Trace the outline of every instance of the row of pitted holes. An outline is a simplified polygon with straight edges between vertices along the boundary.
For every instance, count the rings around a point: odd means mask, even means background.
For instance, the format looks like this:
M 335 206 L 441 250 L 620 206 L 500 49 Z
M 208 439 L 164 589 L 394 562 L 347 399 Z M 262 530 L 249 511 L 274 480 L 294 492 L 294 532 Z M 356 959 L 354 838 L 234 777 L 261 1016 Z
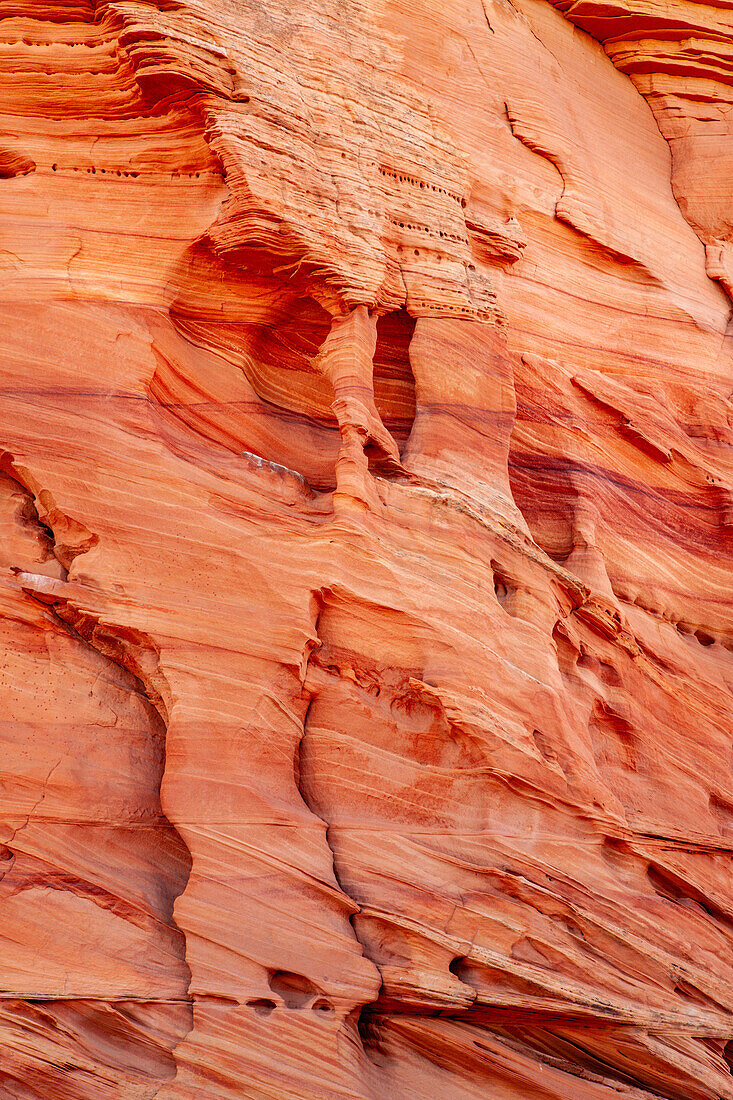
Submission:
M 92 48 L 87 41 L 61 42 L 38 42 L 29 40 L 24 37 L 10 41 L 4 42 L 3 45 L 18 45 L 22 44 L 31 47 L 50 48 L 54 48 L 66 46 L 83 46 Z
M 464 245 L 468 245 L 468 240 L 458 235 L 449 233 L 442 231 L 437 232 L 425 226 L 420 226 L 413 223 L 404 223 L 395 218 L 390 218 L 390 222 L 396 227 L 422 232 L 435 239 L 448 239 Z M 367 207 L 366 213 L 371 216 L 376 217 L 382 216 L 382 212 Z M 319 216 L 318 215 L 306 210 L 305 215 L 308 219 L 312 219 Z M 312 193 L 310 190 L 306 189 L 301 193 L 308 195 Z M 419 256 L 419 250 L 415 249 L 414 254 Z
M 53 49 L 81 47 L 89 49 L 97 49 L 101 46 L 109 47 L 107 42 L 95 42 L 85 41 L 61 42 L 57 41 L 49 42 L 45 42 L 31 41 L 24 37 L 21 37 L 10 41 L 4 40 L 1 45 L 10 47 L 23 45 L 32 48 L 38 48 Z
M 454 241 L 468 246 L 468 239 L 458 235 L 442 231 L 435 231 L 426 226 L 420 225 L 413 223 L 405 223 L 395 218 L 390 218 L 391 223 L 400 228 L 423 232 L 431 236 Z
M 397 181 L 409 183 L 416 187 L 423 189 L 428 189 L 434 192 L 446 195 L 463 208 L 467 205 L 466 199 L 444 188 L 387 168 L 380 166 L 377 168 L 382 176 L 392 178 Z M 268 162 L 260 158 L 260 166 L 267 168 Z M 345 152 L 341 152 L 341 158 L 345 159 L 347 155 Z M 377 167 L 376 162 L 370 162 L 370 167 Z M 306 194 L 311 194 L 306 189 Z
M 487 311 L 480 311 L 473 307 L 467 306 L 459 306 L 448 304 L 436 304 L 435 302 L 421 301 L 417 301 L 410 307 L 416 309 L 423 309 L 437 315 L 450 314 L 470 315 L 472 317 L 478 317 Z
M 444 188 L 393 170 L 380 166 L 379 171 L 382 176 L 390 178 L 402 183 L 408 183 L 421 189 L 428 189 L 434 192 L 446 195 L 463 208 L 466 206 L 466 199 Z
M 442 231 L 434 231 L 430 227 L 401 222 L 395 218 L 390 218 L 390 222 L 397 227 L 422 232 L 436 239 L 447 239 L 465 245 L 469 243 L 467 239 L 458 235 Z M 381 212 L 371 208 L 367 208 L 366 213 L 371 216 L 376 217 L 382 216 Z M 306 211 L 305 215 L 309 220 L 319 216 L 310 211 Z M 313 194 L 309 189 L 305 189 L 301 194 L 310 195 Z M 419 256 L 419 250 L 415 249 L 414 254 Z M 470 265 L 471 269 L 475 270 L 475 265 Z M 221 178 L 225 178 L 224 173 Z M 438 254 L 438 262 L 440 257 Z
M 407 226 L 393 218 L 392 223 L 403 228 L 418 228 L 432 236 L 438 236 L 434 232 L 427 227 Z M 364 210 L 368 215 L 377 218 L 383 216 L 384 212 L 368 207 Z M 426 183 L 425 186 L 449 195 L 452 198 L 459 202 L 463 201 L 441 188 Z M 394 175 L 395 178 L 403 178 L 408 179 L 408 177 L 398 177 L 397 174 L 389 172 L 380 168 L 381 175 Z M 268 169 L 268 162 L 260 158 L 259 164 L 261 168 Z M 309 189 L 305 188 L 299 193 L 309 196 L 314 193 Z M 305 214 L 307 218 L 313 218 L 319 216 L 307 210 Z M 442 237 L 449 236 L 460 242 L 461 238 L 442 233 L 438 234 Z M 345 158 L 347 153 L 342 152 L 340 157 Z M 408 182 L 419 183 L 416 179 Z M 373 161 L 372 166 L 376 166 Z M 416 250 L 415 255 L 419 254 Z
M 61 171 L 84 172 L 88 174 L 105 174 L 118 177 L 137 178 L 142 175 L 157 176 L 165 174 L 157 172 L 142 172 L 130 170 L 108 169 L 92 167 L 88 168 L 73 167 L 69 168 L 60 167 L 57 163 L 50 166 L 53 172 Z M 199 178 L 203 176 L 212 176 L 224 179 L 224 173 L 212 169 L 211 171 L 184 173 L 176 171 L 168 174 L 171 178 Z
M 446 195 L 462 207 L 466 207 L 466 200 L 446 189 L 379 166 L 379 171 L 381 175 L 424 188 Z M 431 237 L 449 240 L 465 245 L 469 244 L 468 239 L 459 235 L 441 231 L 435 231 L 427 226 L 401 222 L 396 218 L 390 218 L 391 223 L 397 227 L 425 233 Z M 366 213 L 371 216 L 377 217 L 381 216 L 381 212 L 367 207 Z M 305 216 L 310 219 L 317 216 L 307 211 Z M 264 160 L 260 160 L 260 166 L 266 168 L 267 164 Z M 308 188 L 302 192 L 306 195 L 313 194 Z M 469 310 L 458 310 L 455 312 L 473 312 Z M 415 248 L 414 254 L 419 256 L 419 251 Z M 346 154 L 342 152 L 341 157 L 345 158 Z M 374 161 L 372 166 L 377 166 Z M 474 265 L 469 265 L 474 269 Z

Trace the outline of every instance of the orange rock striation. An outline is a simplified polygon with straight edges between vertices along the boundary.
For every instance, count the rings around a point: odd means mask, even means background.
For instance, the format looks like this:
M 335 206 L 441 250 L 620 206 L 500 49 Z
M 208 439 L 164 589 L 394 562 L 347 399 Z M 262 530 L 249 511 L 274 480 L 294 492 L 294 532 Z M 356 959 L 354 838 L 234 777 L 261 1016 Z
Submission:
M 727 4 L 521 0 L 0 0 L 0 531 L 2 733 L 0 846 L 0 1092 L 4 1100 L 383 1100 L 434 1096 L 454 1100 L 733 1100 L 733 557 L 732 209 L 733 11 Z

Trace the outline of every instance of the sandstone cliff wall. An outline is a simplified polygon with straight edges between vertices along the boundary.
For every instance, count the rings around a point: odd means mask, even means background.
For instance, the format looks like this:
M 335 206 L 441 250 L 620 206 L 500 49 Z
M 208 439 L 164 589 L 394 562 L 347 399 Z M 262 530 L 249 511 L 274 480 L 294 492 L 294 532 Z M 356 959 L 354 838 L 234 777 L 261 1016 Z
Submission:
M 733 8 L 670 0 L 0 0 L 0 792 L 0 1096 L 9 1100 L 536 1100 L 733 1100 L 733 614 L 733 374 L 729 323 L 733 290 Z

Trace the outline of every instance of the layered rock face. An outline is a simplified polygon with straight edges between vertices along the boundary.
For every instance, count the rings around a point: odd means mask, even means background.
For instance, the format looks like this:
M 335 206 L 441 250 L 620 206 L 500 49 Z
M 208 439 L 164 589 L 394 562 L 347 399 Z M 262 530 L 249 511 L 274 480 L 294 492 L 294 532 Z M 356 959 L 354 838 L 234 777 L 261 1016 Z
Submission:
M 0 0 L 0 617 L 3 720 L 0 726 L 0 1096 L 9 1100 L 406 1100 L 420 1096 L 450 1100 L 733 1100 L 733 558 L 733 343 L 728 332 L 733 282 L 733 9 L 684 0 L 306 0 Z

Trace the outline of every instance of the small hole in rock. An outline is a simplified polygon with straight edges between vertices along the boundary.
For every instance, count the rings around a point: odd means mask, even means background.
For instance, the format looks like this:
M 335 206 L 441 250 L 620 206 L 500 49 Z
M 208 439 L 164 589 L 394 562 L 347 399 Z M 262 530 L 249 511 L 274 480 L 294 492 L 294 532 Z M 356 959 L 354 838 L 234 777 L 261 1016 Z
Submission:
M 468 958 L 461 956 L 452 960 L 449 966 L 449 970 L 461 981 L 468 985 L 472 984 L 470 979 L 473 972 L 473 969 Z
M 494 588 L 495 595 L 499 603 L 508 614 L 514 614 L 512 598 L 517 591 L 517 587 L 511 581 L 506 573 L 496 562 L 492 561 L 492 565 Z
M 321 992 L 316 985 L 304 976 L 285 971 L 277 971 L 269 978 L 269 984 L 272 991 L 280 997 L 286 1007 L 293 1009 L 305 1007 Z
M 533 732 L 533 738 L 538 750 L 543 758 L 552 763 L 557 763 L 557 755 L 545 734 L 536 728 Z
M 276 1003 L 272 1000 L 263 998 L 247 1001 L 247 1006 L 253 1008 L 258 1015 L 267 1016 L 275 1009 Z

